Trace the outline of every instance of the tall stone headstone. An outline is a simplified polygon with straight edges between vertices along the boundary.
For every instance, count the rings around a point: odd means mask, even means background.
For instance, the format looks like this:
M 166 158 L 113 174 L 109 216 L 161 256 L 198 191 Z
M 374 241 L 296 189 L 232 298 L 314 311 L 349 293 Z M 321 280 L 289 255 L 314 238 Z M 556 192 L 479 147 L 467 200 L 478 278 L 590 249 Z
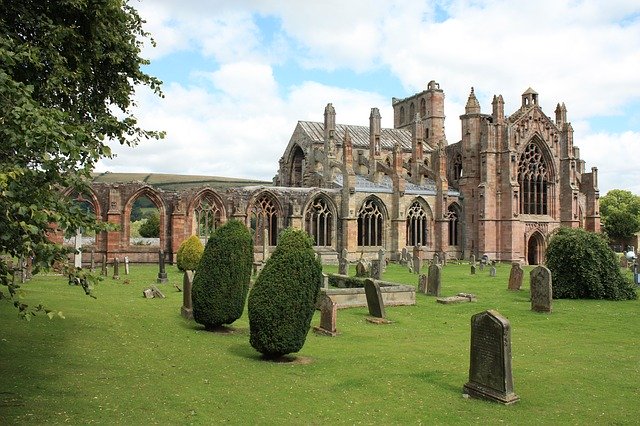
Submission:
M 475 265 L 476 261 L 475 255 L 473 253 L 470 258 L 470 263 L 471 265 Z
M 129 264 L 129 260 L 128 256 L 125 256 L 124 259 L 125 271 L 125 275 L 129 275 L 130 271 Z
M 192 298 L 192 287 L 194 272 L 189 270 L 184 272 L 183 279 L 183 305 L 181 308 L 181 314 L 183 318 L 189 319 L 193 319 Z
M 519 262 L 513 262 L 512 265 L 509 278 L 508 289 L 516 291 L 520 290 L 522 285 L 523 277 L 524 272 Z
M 339 263 L 338 268 L 338 273 L 342 275 L 347 275 L 347 277 L 349 273 L 348 252 L 346 249 L 343 249 L 340 258 L 338 259 Z
M 441 255 L 442 261 L 442 265 L 445 266 L 447 265 L 447 253 L 443 251 Z
M 440 264 L 440 255 L 439 257 L 438 253 L 435 253 L 433 257 L 432 264 Z
M 385 311 L 382 296 L 380 289 L 379 284 L 371 279 L 365 279 L 365 292 L 369 314 L 374 318 L 378 318 L 385 319 Z
M 101 275 L 106 276 L 108 275 L 107 266 L 107 258 L 106 254 L 102 256 Z
M 325 289 L 328 289 L 329 285 L 329 275 L 324 273 L 322 273 L 323 281 L 322 281 L 324 290 Z
M 420 274 L 422 264 L 421 251 L 421 247 L 421 245 L 414 246 L 413 251 L 412 260 L 413 258 L 413 273 Z
M 428 280 L 428 275 L 424 274 L 420 274 L 419 276 L 418 287 L 418 292 L 427 294 Z
M 408 255 L 407 248 L 405 247 L 403 247 L 401 253 L 401 257 L 400 261 L 403 265 L 407 263 L 407 253 Z
M 480 261 L 479 266 L 480 271 L 483 271 L 484 269 L 485 263 L 481 262 Z
M 370 274 L 371 278 L 378 280 L 380 280 L 382 275 L 382 268 L 380 260 L 376 259 L 375 259 L 371 261 L 371 269 Z
M 113 279 L 119 279 L 119 258 L 115 258 L 114 261 L 114 268 Z
M 441 265 L 436 264 L 432 264 L 429 268 L 427 294 L 428 295 L 439 297 L 441 290 L 441 269 L 442 269 Z
M 337 330 L 336 324 L 337 320 L 337 303 L 333 302 L 330 297 L 325 295 L 323 299 L 319 302 L 319 307 L 321 315 L 320 320 L 320 325 L 313 328 L 316 333 L 331 336 L 337 336 Z
M 380 271 L 383 272 L 386 270 L 386 258 L 385 256 L 386 252 L 384 248 L 381 248 L 378 252 L 378 260 L 380 264 Z
M 159 271 L 157 279 L 157 283 L 165 283 L 168 281 L 168 277 L 165 268 L 165 254 L 163 250 L 159 250 Z
M 538 312 L 552 312 L 552 277 L 549 269 L 540 265 L 533 269 L 530 273 L 531 310 Z
M 506 404 L 516 403 L 520 398 L 514 393 L 513 384 L 511 358 L 511 329 L 509 321 L 494 310 L 489 310 L 475 315 L 471 318 L 471 332 L 470 355 L 469 380 L 463 387 L 463 392 L 472 397 L 484 399 Z
M 471 275 L 475 275 L 476 273 L 476 268 L 475 264 L 471 264 L 470 269 L 470 271 Z
M 490 277 L 496 277 L 496 267 L 493 265 L 491 265 L 490 270 Z
M 359 277 L 369 277 L 369 273 L 370 273 L 369 269 L 367 266 L 366 262 L 362 259 L 360 259 L 356 265 L 356 276 Z

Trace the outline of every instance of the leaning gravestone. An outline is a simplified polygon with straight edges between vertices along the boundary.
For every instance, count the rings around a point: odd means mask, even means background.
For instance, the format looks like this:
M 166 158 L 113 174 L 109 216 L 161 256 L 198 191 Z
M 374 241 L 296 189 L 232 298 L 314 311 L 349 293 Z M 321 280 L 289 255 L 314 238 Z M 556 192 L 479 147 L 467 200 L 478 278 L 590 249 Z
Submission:
M 443 251 L 441 256 L 442 258 L 442 266 L 446 266 L 447 264 L 447 253 Z
M 427 294 L 428 295 L 439 297 L 441 289 L 441 271 L 442 267 L 437 264 L 432 264 L 429 268 Z
M 113 276 L 112 278 L 117 280 L 118 278 L 119 280 L 119 258 L 115 258 L 114 261 L 114 271 Z
M 150 287 L 143 290 L 143 296 L 146 298 L 165 298 L 165 296 L 155 285 L 151 285 Z
M 469 396 L 498 402 L 506 405 L 517 402 L 520 398 L 514 393 L 511 360 L 511 345 L 510 324 L 507 319 L 494 310 L 489 310 L 475 315 L 471 318 L 471 334 L 469 380 L 463 387 L 463 392 Z
M 508 289 L 511 290 L 518 291 L 521 289 L 524 271 L 518 262 L 514 262 L 511 269 L 509 278 Z
M 531 311 L 540 312 L 552 312 L 552 278 L 550 270 L 543 266 L 538 266 L 530 272 Z
M 164 252 L 163 250 L 159 250 L 159 271 L 157 279 L 157 283 L 166 283 L 168 280 L 167 274 L 165 268 L 165 257 Z
M 184 271 L 183 282 L 183 305 L 181 308 L 181 314 L 183 318 L 189 319 L 193 319 L 192 298 L 192 287 L 194 272 L 190 270 Z
M 371 279 L 366 279 L 364 286 L 368 309 L 370 316 L 379 319 L 385 319 L 385 311 L 382 296 L 380 289 L 379 284 Z
M 319 326 L 314 326 L 314 333 L 335 337 L 337 334 L 336 324 L 337 316 L 337 303 L 333 302 L 329 296 L 325 295 L 321 302 L 319 304 L 319 308 L 321 313 L 320 324 Z
M 371 268 L 370 272 L 371 278 L 378 280 L 380 280 L 381 276 L 382 268 L 380 260 L 376 259 L 375 259 L 371 261 Z
M 420 274 L 419 276 L 418 287 L 418 292 L 426 294 L 428 286 L 428 275 L 424 274 Z

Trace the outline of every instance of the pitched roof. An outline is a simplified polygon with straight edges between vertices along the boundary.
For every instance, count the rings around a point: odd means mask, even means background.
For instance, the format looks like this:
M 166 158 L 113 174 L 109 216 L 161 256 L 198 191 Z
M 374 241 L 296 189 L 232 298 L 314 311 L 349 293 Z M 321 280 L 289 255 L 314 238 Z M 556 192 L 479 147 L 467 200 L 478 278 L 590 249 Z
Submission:
M 380 136 L 380 143 L 382 149 L 392 150 L 397 142 L 404 151 L 411 151 L 412 147 L 412 136 L 410 131 L 402 129 L 396 129 L 382 128 Z M 367 126 L 352 125 L 336 124 L 336 142 L 340 145 L 344 139 L 345 129 L 349 129 L 352 142 L 354 148 L 369 148 L 370 130 Z M 320 122 L 303 121 L 299 121 L 298 124 L 312 142 L 317 143 L 324 143 L 324 123 Z
M 263 185 L 269 186 L 273 183 L 266 181 L 232 178 L 213 176 L 180 175 L 174 174 L 144 173 L 119 173 L 105 172 L 105 173 L 92 173 L 92 181 L 98 183 L 116 183 L 143 182 L 154 187 L 166 190 L 176 190 L 208 186 L 212 188 L 224 189 L 236 186 Z

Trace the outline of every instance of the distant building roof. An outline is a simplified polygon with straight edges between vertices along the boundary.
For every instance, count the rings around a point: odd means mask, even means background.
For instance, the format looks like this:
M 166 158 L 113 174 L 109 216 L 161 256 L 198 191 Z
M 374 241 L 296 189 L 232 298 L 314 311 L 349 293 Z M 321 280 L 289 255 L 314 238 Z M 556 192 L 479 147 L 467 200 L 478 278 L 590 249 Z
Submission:
M 165 190 L 180 190 L 206 186 L 218 189 L 225 189 L 231 187 L 256 185 L 271 186 L 272 182 L 266 181 L 210 176 L 181 175 L 173 174 L 143 173 L 119 173 L 105 172 L 103 173 L 92 173 L 94 183 L 114 183 L 143 182 L 153 187 Z
M 411 151 L 412 147 L 412 135 L 410 130 L 382 128 L 380 135 L 380 140 L 381 148 L 389 150 L 393 149 L 396 143 L 399 143 L 402 149 L 406 151 Z M 370 129 L 366 126 L 352 125 L 336 124 L 336 142 L 341 142 L 344 138 L 344 133 L 348 127 L 352 143 L 354 148 L 369 148 L 370 142 Z M 320 122 L 302 121 L 297 122 L 307 135 L 309 139 L 316 143 L 324 143 L 324 123 Z

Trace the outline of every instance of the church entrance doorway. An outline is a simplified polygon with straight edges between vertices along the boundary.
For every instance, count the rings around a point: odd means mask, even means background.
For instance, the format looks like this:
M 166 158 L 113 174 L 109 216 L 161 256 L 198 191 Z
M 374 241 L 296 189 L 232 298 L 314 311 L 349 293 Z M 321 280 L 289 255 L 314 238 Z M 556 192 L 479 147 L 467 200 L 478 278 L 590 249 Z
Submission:
M 544 258 L 544 238 L 539 232 L 535 232 L 529 239 L 527 246 L 527 259 L 529 265 L 537 265 L 542 263 Z

